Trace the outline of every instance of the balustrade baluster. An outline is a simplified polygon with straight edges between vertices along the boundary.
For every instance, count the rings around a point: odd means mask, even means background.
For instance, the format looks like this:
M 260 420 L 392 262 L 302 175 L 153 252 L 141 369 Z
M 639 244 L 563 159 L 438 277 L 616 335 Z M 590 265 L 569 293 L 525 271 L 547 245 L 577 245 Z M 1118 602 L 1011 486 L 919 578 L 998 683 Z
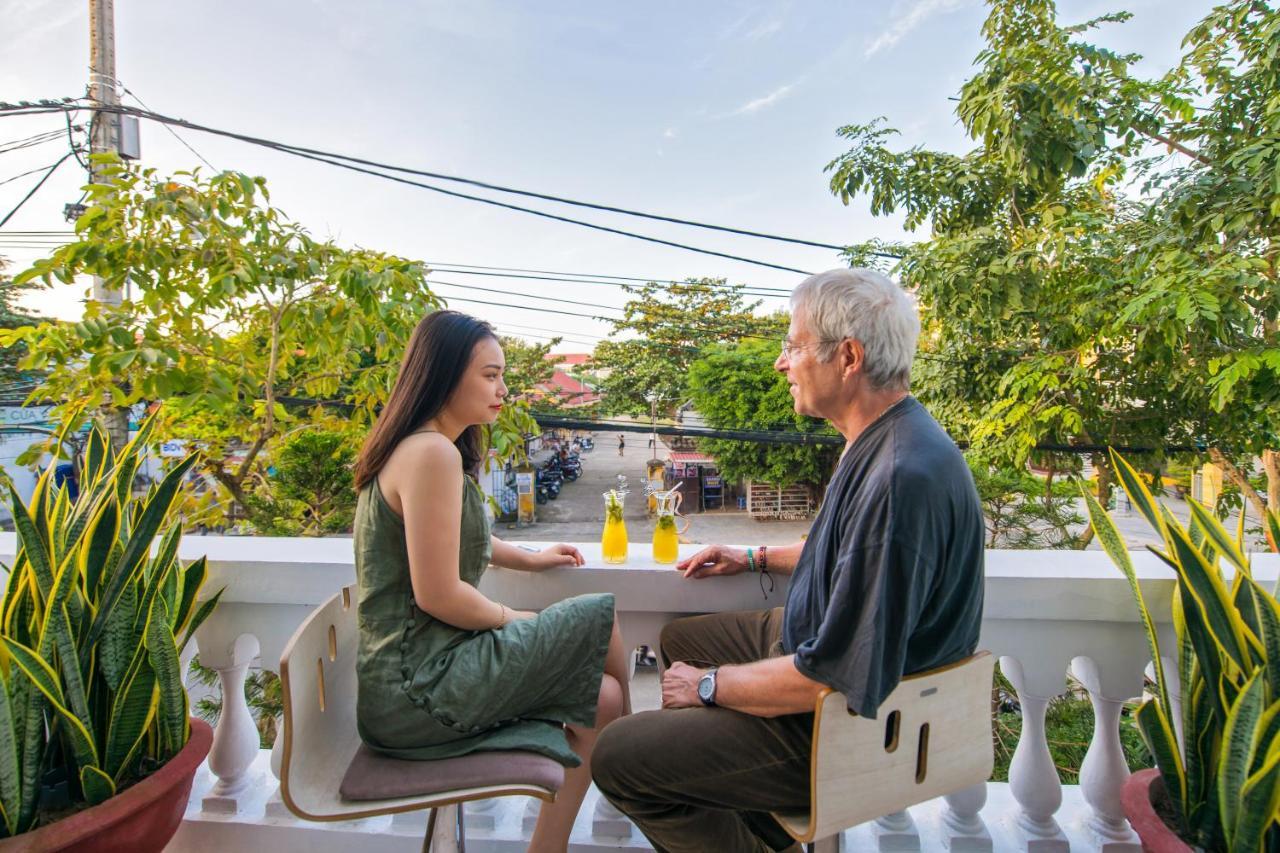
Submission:
M 987 783 L 982 782 L 945 796 L 946 805 L 942 817 L 943 842 L 947 849 L 956 853 L 991 853 L 993 845 L 989 831 L 979 814 L 987 800 Z
M 1101 853 L 1141 853 L 1141 842 L 1126 820 L 1120 804 L 1120 792 L 1129 774 L 1119 730 L 1121 710 L 1127 694 L 1139 693 L 1141 689 L 1141 678 L 1132 678 L 1128 690 L 1113 676 L 1109 685 L 1093 659 L 1081 657 L 1072 662 L 1072 671 L 1088 691 L 1094 713 L 1094 730 L 1091 742 L 1080 770 L 1080 783 L 1083 795 L 1093 812 L 1085 826 Z
M 272 746 L 270 766 L 272 774 L 275 780 L 275 788 L 264 808 L 264 815 L 269 818 L 284 818 L 289 819 L 295 817 L 283 801 L 280 786 L 281 771 L 283 752 L 283 723 L 281 718 L 277 720 L 276 736 Z
M 222 694 L 222 708 L 214 732 L 213 742 L 208 758 L 208 767 L 218 780 L 202 801 L 202 809 L 207 812 L 233 814 L 239 811 L 245 794 L 256 788 L 259 781 L 250 768 L 260 749 L 259 735 L 246 701 L 244 687 L 249 665 L 258 654 L 259 644 L 255 635 L 241 634 L 231 639 L 220 636 L 217 620 L 211 620 L 196 634 L 201 663 L 217 672 Z
M 877 818 L 872 824 L 872 832 L 881 853 L 913 853 L 920 850 L 920 836 L 914 820 L 906 809 Z
M 1054 817 L 1062 802 L 1061 784 L 1048 747 L 1045 730 L 1045 715 L 1052 692 L 1043 689 L 1043 684 L 1033 685 L 1018 658 L 1000 657 L 1000 667 L 1015 689 L 1021 707 L 1022 717 L 1021 734 L 1009 767 L 1010 790 L 1021 808 L 1013 821 L 1013 828 L 1022 848 L 1033 853 L 1069 853 L 1069 843 Z M 1031 693 L 1037 686 L 1044 695 Z
M 592 820 L 592 833 L 594 837 L 627 838 L 631 836 L 634 826 L 629 819 L 601 794 L 595 803 Z

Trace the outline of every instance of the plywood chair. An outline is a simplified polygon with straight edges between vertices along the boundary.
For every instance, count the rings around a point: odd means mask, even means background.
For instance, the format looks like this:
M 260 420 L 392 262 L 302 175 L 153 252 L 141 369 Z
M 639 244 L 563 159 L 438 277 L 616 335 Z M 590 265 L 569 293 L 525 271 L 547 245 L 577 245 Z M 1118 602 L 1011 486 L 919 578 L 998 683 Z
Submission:
M 521 794 L 552 802 L 564 779 L 563 767 L 552 759 L 526 752 L 479 753 L 441 761 L 405 761 L 381 756 L 363 745 L 356 729 L 356 691 L 357 621 L 353 589 L 347 586 L 305 618 L 285 648 L 280 663 L 283 699 L 283 747 L 280 777 L 282 801 L 299 818 L 316 821 L 339 821 L 432 808 L 422 849 L 431 850 L 433 838 L 443 847 L 464 850 L 462 802 Z M 445 812 L 453 819 L 436 820 Z
M 800 843 L 825 842 L 848 828 L 987 780 L 993 770 L 991 693 L 994 659 L 985 651 L 946 667 L 906 677 L 882 704 L 874 721 L 849 712 L 844 694 L 826 689 L 816 702 L 811 760 L 810 807 L 808 813 L 774 813 L 774 817 Z

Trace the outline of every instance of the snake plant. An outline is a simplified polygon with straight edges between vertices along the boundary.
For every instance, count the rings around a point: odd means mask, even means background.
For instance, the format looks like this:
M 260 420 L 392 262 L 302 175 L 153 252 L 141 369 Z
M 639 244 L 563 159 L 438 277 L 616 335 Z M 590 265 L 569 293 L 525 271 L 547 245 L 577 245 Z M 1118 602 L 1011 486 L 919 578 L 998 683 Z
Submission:
M 131 443 L 116 455 L 102 430 L 95 426 L 88 436 L 80 476 L 80 494 L 73 502 L 66 488 L 54 485 L 51 466 L 38 480 L 28 504 L 9 486 L 18 542 L 0 608 L 0 837 L 34 829 L 53 805 L 41 794 L 49 778 L 66 778 L 72 804 L 96 805 L 168 760 L 184 746 L 190 735 L 188 702 L 179 667 L 179 652 L 216 604 L 218 596 L 198 602 L 207 567 L 203 558 L 184 566 L 177 556 L 181 529 L 171 510 L 194 456 L 178 463 L 140 499 L 132 494 L 133 483 L 155 424 L 149 419 Z
M 1175 572 L 1177 584 L 1171 609 L 1177 649 L 1161 649 L 1154 620 L 1137 580 L 1131 558 L 1111 518 L 1087 489 L 1083 491 L 1091 520 L 1103 549 L 1127 577 L 1145 628 L 1155 672 L 1154 696 L 1140 707 L 1135 719 L 1160 771 L 1180 836 L 1206 850 L 1255 851 L 1280 849 L 1280 641 L 1280 603 L 1254 579 L 1245 551 L 1244 512 L 1232 536 L 1214 514 L 1192 500 L 1190 523 L 1185 527 L 1162 505 L 1158 504 L 1137 472 L 1114 450 L 1110 456 L 1120 483 L 1134 505 L 1163 539 L 1163 547 L 1147 547 Z M 1280 542 L 1280 517 L 1272 510 L 1265 521 L 1271 543 Z M 1176 660 L 1177 674 L 1165 672 L 1161 656 Z

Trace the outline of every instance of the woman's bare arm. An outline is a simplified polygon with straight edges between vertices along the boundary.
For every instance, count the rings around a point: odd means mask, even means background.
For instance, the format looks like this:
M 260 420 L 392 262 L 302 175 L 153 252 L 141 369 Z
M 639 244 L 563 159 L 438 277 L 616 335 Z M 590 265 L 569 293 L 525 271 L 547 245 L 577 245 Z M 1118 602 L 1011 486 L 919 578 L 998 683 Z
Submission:
M 465 630 L 482 630 L 495 628 L 512 618 L 512 611 L 489 599 L 472 586 L 461 580 L 458 562 L 464 476 L 459 453 L 452 443 L 439 434 L 427 433 L 406 440 L 395 452 L 393 459 L 402 475 L 394 477 L 394 490 L 404 519 L 413 594 L 418 607 L 438 620 Z

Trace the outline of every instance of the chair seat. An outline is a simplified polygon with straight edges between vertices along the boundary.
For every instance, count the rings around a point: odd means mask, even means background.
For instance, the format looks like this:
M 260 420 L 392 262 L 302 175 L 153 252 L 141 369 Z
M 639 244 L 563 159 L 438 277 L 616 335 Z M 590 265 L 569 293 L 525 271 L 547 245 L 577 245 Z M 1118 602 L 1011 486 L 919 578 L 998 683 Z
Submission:
M 405 760 L 384 756 L 361 744 L 347 769 L 340 786 L 340 795 L 348 801 L 367 801 L 442 794 L 461 789 L 511 785 L 531 785 L 555 792 L 564 784 L 564 768 L 559 762 L 540 754 L 523 751 L 503 751 L 481 752 L 453 758 L 434 760 Z

